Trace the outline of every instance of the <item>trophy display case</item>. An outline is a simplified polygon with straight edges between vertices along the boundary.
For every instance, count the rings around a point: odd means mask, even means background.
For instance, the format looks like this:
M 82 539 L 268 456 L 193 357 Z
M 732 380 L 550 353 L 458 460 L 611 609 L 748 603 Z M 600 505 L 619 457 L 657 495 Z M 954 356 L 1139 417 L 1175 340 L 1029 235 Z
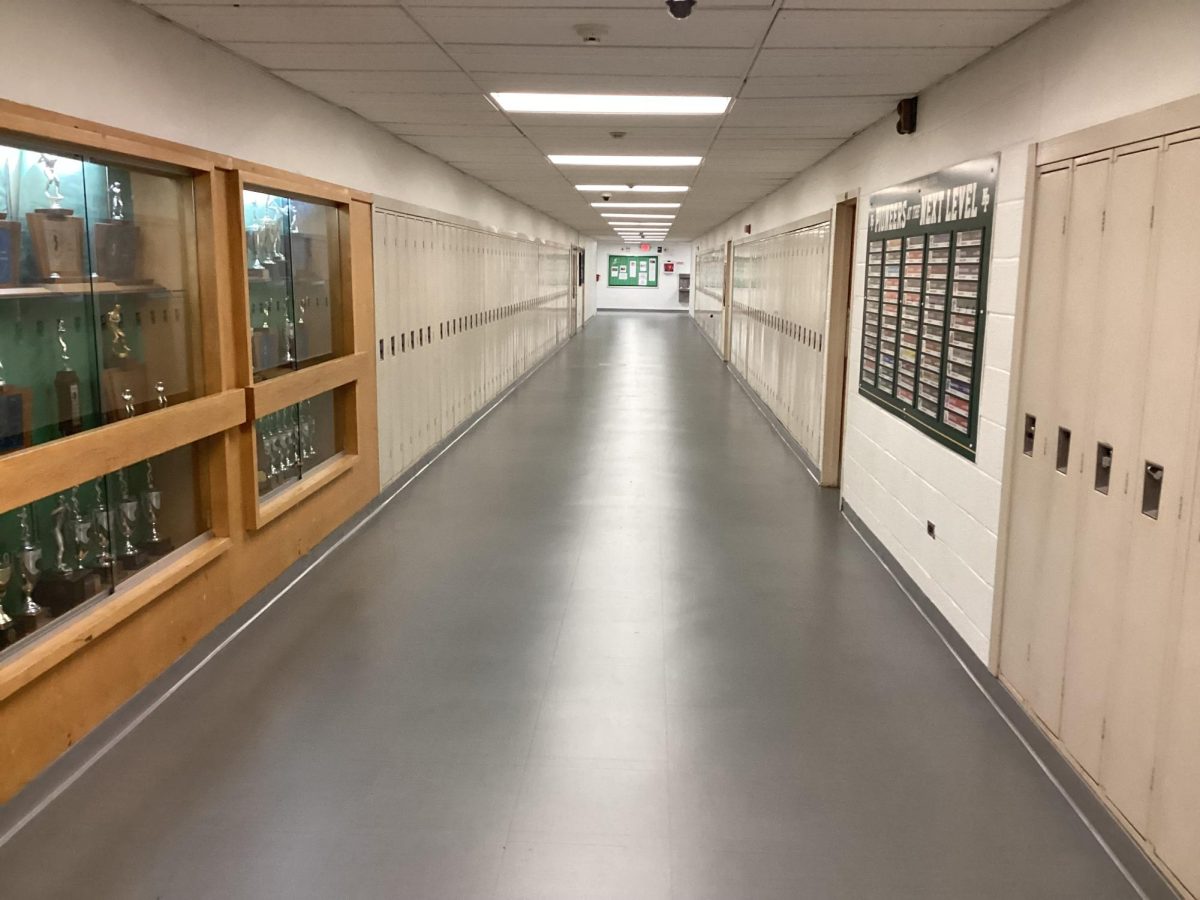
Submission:
M 197 455 L 193 446 L 186 445 L 57 492 L 0 515 L 0 651 L 18 643 L 64 615 L 112 593 L 123 582 L 197 538 L 210 528 L 197 497 Z
M 273 494 L 300 480 L 338 453 L 336 434 L 336 410 L 333 392 L 326 392 L 261 417 L 255 421 L 258 494 L 260 499 L 267 499 Z
M 241 197 L 245 240 L 252 370 L 255 382 L 286 374 L 335 356 L 335 323 L 339 320 L 341 250 L 337 206 L 261 190 L 245 188 Z
M 199 391 L 199 329 L 193 326 L 198 301 L 194 197 L 191 178 L 185 174 L 133 166 L 122 160 L 68 152 L 45 144 L 0 143 L 0 454 L 61 438 L 170 403 L 192 399 Z

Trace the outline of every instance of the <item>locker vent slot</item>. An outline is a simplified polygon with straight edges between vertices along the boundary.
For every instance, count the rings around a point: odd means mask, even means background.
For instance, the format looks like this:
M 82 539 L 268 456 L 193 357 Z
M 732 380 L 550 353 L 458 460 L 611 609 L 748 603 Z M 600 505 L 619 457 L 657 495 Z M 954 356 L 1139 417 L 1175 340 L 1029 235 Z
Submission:
M 1061 427 L 1058 430 L 1058 437 L 1056 459 L 1056 468 L 1058 472 L 1066 475 L 1069 463 L 1071 433 L 1069 429 Z
M 1107 495 L 1109 490 L 1112 466 L 1112 457 L 1113 451 L 1111 446 L 1101 442 L 1097 444 L 1094 487 L 1097 492 Z
M 1026 456 L 1033 456 L 1036 427 L 1036 417 L 1032 415 L 1026 414 L 1024 428 L 1024 440 L 1023 451 Z
M 1143 495 L 1142 504 L 1142 513 L 1150 518 L 1155 519 L 1159 518 L 1159 511 L 1164 471 L 1162 466 L 1146 461 L 1144 471 Z

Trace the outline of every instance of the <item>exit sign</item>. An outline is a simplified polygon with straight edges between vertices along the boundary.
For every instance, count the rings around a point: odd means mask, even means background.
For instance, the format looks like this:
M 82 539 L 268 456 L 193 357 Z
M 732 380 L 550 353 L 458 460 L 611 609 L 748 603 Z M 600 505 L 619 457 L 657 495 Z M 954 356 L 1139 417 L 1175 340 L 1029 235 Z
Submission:
M 650 250 L 650 245 L 647 243 L 643 243 L 639 246 L 641 251 L 646 252 Z

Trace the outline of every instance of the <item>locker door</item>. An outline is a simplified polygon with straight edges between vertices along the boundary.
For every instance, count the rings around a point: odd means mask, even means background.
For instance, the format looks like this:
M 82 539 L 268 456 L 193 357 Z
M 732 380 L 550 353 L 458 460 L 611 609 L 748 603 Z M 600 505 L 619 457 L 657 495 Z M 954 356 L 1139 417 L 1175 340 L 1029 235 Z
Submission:
M 1126 595 L 1129 531 L 1137 495 L 1136 446 L 1141 417 L 1146 351 L 1145 338 L 1150 317 L 1147 303 L 1129 303 L 1132 298 L 1146 298 L 1150 242 L 1150 219 L 1157 169 L 1157 146 L 1120 156 L 1110 165 L 1108 196 L 1105 213 L 1098 289 L 1091 302 L 1096 337 L 1095 348 L 1080 379 L 1087 388 L 1086 410 L 1072 435 L 1071 470 L 1080 483 L 1080 504 L 1076 528 L 1063 690 L 1062 740 L 1093 778 L 1099 775 L 1101 737 L 1104 726 L 1105 684 L 1111 663 L 1120 598 Z M 1107 492 L 1096 490 L 1097 461 L 1107 455 L 1110 461 Z M 1100 443 L 1112 449 L 1111 456 L 1099 448 Z
M 1197 333 L 1200 328 L 1200 294 L 1195 281 L 1196 240 L 1191 230 L 1200 193 L 1200 139 L 1172 145 L 1161 157 L 1161 183 L 1156 198 L 1154 231 L 1159 245 L 1153 287 L 1129 297 L 1144 297 L 1145 320 L 1154 316 L 1146 368 L 1145 417 L 1135 463 L 1134 493 L 1141 501 L 1132 521 L 1126 600 L 1119 625 L 1116 652 L 1110 659 L 1109 697 L 1101 769 L 1105 790 L 1137 829 L 1147 832 L 1159 709 L 1163 690 L 1163 663 L 1171 642 L 1168 626 L 1179 592 L 1180 570 L 1176 567 L 1186 529 L 1184 498 L 1194 495 L 1192 460 L 1196 443 L 1195 393 Z M 1149 479 L 1144 474 L 1146 465 L 1161 466 L 1161 479 Z M 1183 690 L 1195 705 L 1200 699 L 1194 683 Z M 1158 152 L 1147 151 L 1130 156 L 1158 161 Z M 1150 209 L 1136 211 L 1148 222 Z M 1194 604 L 1198 595 L 1192 592 L 1187 601 Z M 1157 517 L 1141 512 L 1152 507 Z M 1193 857 L 1200 845 L 1193 844 Z
M 1035 693 L 1032 665 L 1032 646 L 1038 605 L 1043 596 L 1037 575 L 1038 557 L 1046 535 L 1048 482 L 1055 472 L 1046 455 L 1046 431 L 1052 430 L 1054 387 L 1057 371 L 1055 349 L 1059 342 L 1062 309 L 1059 300 L 1066 273 L 1065 254 L 1066 244 L 1065 229 L 1071 194 L 1072 169 L 1064 164 L 1061 168 L 1043 170 L 1038 176 L 1034 196 L 1030 265 L 1023 330 L 1024 340 L 1019 383 L 1017 444 L 1008 476 L 1012 480 L 1008 547 L 1005 571 L 1005 593 L 1001 631 L 1000 669 L 1007 682 L 1028 701 Z M 1025 429 L 1032 427 L 1032 440 L 1027 441 Z
M 391 445 L 387 438 L 390 421 L 390 408 L 388 402 L 388 391 L 389 383 L 386 356 L 378 352 L 378 340 L 386 343 L 388 298 L 390 294 L 388 256 L 388 242 L 391 216 L 379 210 L 375 210 L 373 215 L 374 293 L 375 303 L 374 308 L 377 345 L 374 349 L 376 378 L 378 441 L 378 456 L 381 486 L 390 482 L 391 470 Z
M 1043 430 L 1044 463 L 1052 473 L 1046 485 L 1048 506 L 1046 528 L 1040 543 L 1036 606 L 1031 650 L 1032 694 L 1026 699 L 1055 733 L 1059 732 L 1074 543 L 1073 536 L 1080 498 L 1084 489 L 1083 474 L 1070 464 L 1058 472 L 1057 458 L 1064 429 L 1069 432 L 1067 443 L 1073 455 L 1077 436 L 1084 433 L 1089 387 L 1085 379 L 1075 377 L 1057 378 L 1051 420 Z M 1100 160 L 1076 167 L 1067 227 L 1067 274 L 1061 299 L 1062 315 L 1056 354 L 1060 373 L 1088 372 L 1095 351 L 1093 305 L 1099 290 L 1103 219 L 1109 169 L 1107 156 Z

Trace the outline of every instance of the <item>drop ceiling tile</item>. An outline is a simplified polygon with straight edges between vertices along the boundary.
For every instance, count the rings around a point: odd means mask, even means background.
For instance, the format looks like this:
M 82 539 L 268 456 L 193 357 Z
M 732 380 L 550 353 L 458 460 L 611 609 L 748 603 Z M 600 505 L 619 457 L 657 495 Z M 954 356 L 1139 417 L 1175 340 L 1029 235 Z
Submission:
M 270 69 L 318 71 L 323 70 L 400 71 L 457 71 L 456 64 L 435 44 L 396 43 L 325 43 L 303 42 L 281 43 L 271 42 L 227 41 L 223 44 L 231 51 Z
M 869 48 L 848 47 L 844 48 L 810 48 L 799 54 L 791 49 L 764 49 L 758 57 L 752 71 L 752 76 L 807 76 L 814 77 L 885 75 L 901 78 L 915 77 L 926 84 L 965 65 L 983 52 L 981 48 L 971 47 Z
M 865 127 L 891 110 L 903 95 L 891 97 L 821 99 L 745 99 L 738 102 L 727 116 L 729 125 L 774 126 L 784 125 L 812 137 L 845 137 Z
M 752 77 L 748 79 L 740 94 L 740 98 L 782 98 L 864 96 L 894 94 L 915 94 L 928 85 L 928 80 L 915 75 L 899 76 L 890 74 L 872 75 L 783 76 Z
M 375 71 L 334 71 L 274 70 L 277 75 L 306 90 L 340 103 L 343 96 L 353 93 L 409 93 L 413 94 L 480 93 L 469 77 L 460 72 L 432 71 L 379 72 Z
M 440 44 L 502 44 L 579 46 L 586 51 L 574 26 L 585 23 L 608 28 L 601 41 L 608 46 L 645 47 L 701 47 L 754 48 L 772 19 L 769 11 L 711 10 L 683 21 L 675 21 L 658 9 L 598 9 L 593 6 L 586 9 L 536 8 L 449 8 L 440 6 L 415 8 L 411 11 Z
M 644 49 L 615 46 L 576 46 L 570 47 L 509 45 L 457 44 L 446 49 L 466 70 L 474 72 L 516 73 L 563 75 L 623 74 L 643 76 L 670 76 L 739 77 L 746 72 L 754 58 L 753 49 L 659 47 L 652 53 L 646 53 Z
M 520 132 L 510 124 L 439 124 L 429 123 L 393 124 L 387 127 L 393 133 L 404 137 L 417 136 L 446 137 L 520 137 Z
M 807 48 L 814 47 L 912 47 L 947 46 L 989 48 L 1002 43 L 1042 18 L 1042 11 L 1015 10 L 971 11 L 947 10 L 928 11 L 832 10 L 785 10 L 777 17 L 766 42 L 767 47 Z
M 620 128 L 626 132 L 625 138 L 615 139 L 610 135 L 611 128 L 598 125 L 586 127 L 562 127 L 548 126 L 534 127 L 521 120 L 522 131 L 545 153 L 585 154 L 664 155 L 703 155 L 716 133 L 717 123 L 704 127 L 634 127 Z M 591 180 L 582 183 L 598 183 Z
M 206 37 L 219 42 L 229 41 L 296 42 L 422 43 L 428 41 L 424 34 L 400 8 L 388 6 L 288 8 L 283 16 L 277 8 L 231 5 L 215 6 L 194 4 L 183 5 L 153 5 L 153 9 L 162 15 Z
M 493 72 L 473 72 L 472 77 L 486 91 L 542 92 L 559 93 L 670 94 L 720 96 L 734 96 L 740 88 L 742 80 L 741 76 L 711 77 L 675 75 L 650 77 L 632 74 L 536 74 Z

